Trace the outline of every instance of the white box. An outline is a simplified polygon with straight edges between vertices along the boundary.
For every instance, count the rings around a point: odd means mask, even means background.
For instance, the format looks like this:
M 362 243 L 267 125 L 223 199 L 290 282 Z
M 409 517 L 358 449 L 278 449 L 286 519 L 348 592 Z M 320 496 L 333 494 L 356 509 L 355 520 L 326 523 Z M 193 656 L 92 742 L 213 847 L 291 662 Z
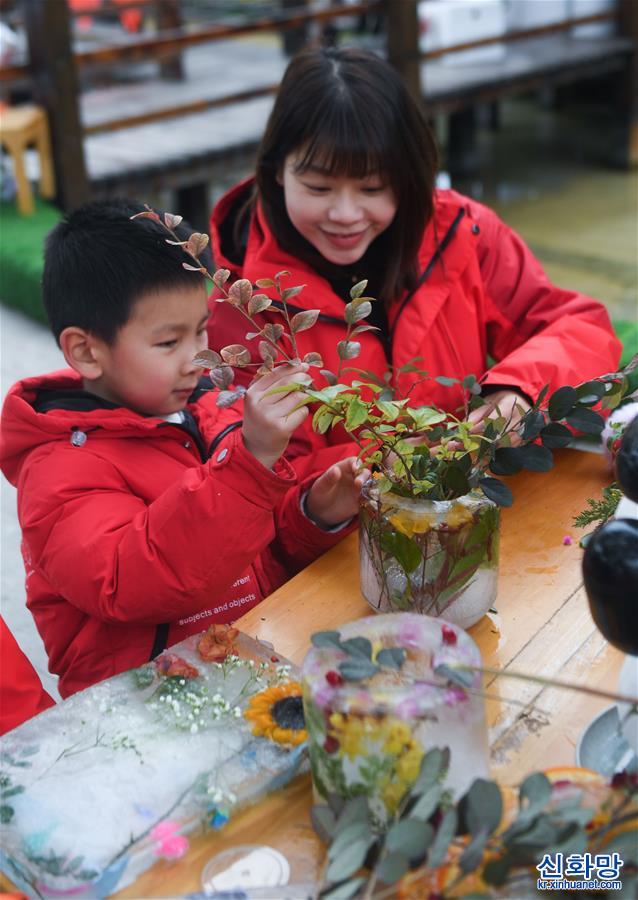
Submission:
M 421 0 L 418 6 L 420 33 L 420 51 L 426 52 L 485 38 L 502 36 L 506 31 L 505 0 Z M 505 46 L 501 41 L 487 46 L 453 53 L 442 57 L 442 61 L 450 65 L 472 65 L 502 60 L 505 54 Z
M 616 12 L 617 0 L 570 0 L 570 18 L 574 19 L 606 12 Z M 577 26 L 571 29 L 570 33 L 572 37 L 579 39 L 594 39 L 600 37 L 608 37 L 614 34 L 616 30 L 616 25 L 614 21 L 595 23 L 587 25 Z
M 506 0 L 506 13 L 507 27 L 509 31 L 515 31 L 531 29 L 561 22 L 567 20 L 570 16 L 570 0 Z

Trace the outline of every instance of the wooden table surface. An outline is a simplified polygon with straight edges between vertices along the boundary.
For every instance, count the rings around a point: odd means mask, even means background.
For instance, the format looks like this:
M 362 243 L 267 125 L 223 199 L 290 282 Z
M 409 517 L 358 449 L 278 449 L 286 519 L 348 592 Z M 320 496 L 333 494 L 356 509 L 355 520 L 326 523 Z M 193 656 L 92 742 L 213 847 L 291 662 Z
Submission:
M 580 531 L 572 526 L 572 517 L 584 508 L 587 497 L 599 497 L 602 487 L 611 480 L 602 456 L 566 449 L 555 455 L 555 468 L 547 474 L 523 473 L 507 480 L 516 496 L 514 506 L 503 513 L 497 614 L 489 614 L 470 629 L 487 666 L 576 681 L 614 691 L 623 655 L 608 645 L 593 624 L 582 585 Z M 503 783 L 515 783 L 536 769 L 574 764 L 575 747 L 582 729 L 609 701 L 511 679 L 489 677 L 485 681 L 493 776 Z M 309 776 L 301 776 L 286 788 L 237 816 L 223 831 L 193 837 L 188 854 L 177 863 L 159 862 L 117 897 L 160 897 L 201 890 L 201 872 L 206 862 L 221 851 L 239 844 L 266 844 L 282 851 L 291 863 L 291 881 L 307 879 L 309 859 L 318 865 L 323 848 L 310 827 L 308 809 L 312 801 Z M 240 619 L 237 626 L 250 635 L 272 643 L 280 654 L 300 664 L 315 630 L 329 629 L 371 612 L 358 586 L 357 537 L 354 533 Z M 572 545 L 562 543 L 566 535 L 572 536 Z

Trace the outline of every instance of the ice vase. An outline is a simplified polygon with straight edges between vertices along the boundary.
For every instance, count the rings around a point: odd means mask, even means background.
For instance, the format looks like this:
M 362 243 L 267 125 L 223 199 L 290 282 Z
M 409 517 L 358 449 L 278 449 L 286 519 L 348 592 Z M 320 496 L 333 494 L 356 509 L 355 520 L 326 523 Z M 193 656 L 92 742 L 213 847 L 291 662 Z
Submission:
M 372 478 L 362 489 L 360 512 L 360 576 L 362 593 L 372 608 L 379 612 L 406 611 L 439 617 L 465 628 L 475 623 L 494 605 L 497 587 L 500 509 L 479 490 L 453 500 L 441 501 L 398 496 L 392 493 L 379 494 Z
M 383 828 L 419 774 L 422 759 L 427 751 L 436 747 L 450 749 L 450 764 L 445 784 L 454 796 L 460 796 L 477 777 L 488 777 L 488 743 L 479 673 L 470 674 L 466 689 L 450 681 L 439 667 L 460 664 L 480 667 L 480 653 L 474 641 L 463 630 L 437 619 L 406 613 L 368 617 L 340 627 L 340 641 L 365 638 L 370 644 L 370 661 L 378 667 L 376 673 L 366 679 L 348 680 L 341 673 L 349 655 L 337 644 L 311 648 L 302 666 L 303 699 L 314 791 L 320 803 L 333 793 L 345 799 L 362 794 L 367 796 L 377 826 Z M 381 650 L 402 650 L 403 663 L 396 670 L 381 663 L 388 655 Z

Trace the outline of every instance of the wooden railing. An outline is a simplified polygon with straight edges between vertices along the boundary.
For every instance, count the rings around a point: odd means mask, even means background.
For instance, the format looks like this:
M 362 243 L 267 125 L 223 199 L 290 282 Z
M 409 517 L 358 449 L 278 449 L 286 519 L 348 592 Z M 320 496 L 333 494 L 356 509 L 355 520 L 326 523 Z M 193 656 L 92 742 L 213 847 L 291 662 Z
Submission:
M 51 120 L 57 180 L 61 188 L 60 202 L 65 207 L 75 205 L 89 194 L 82 149 L 83 136 L 133 127 L 257 98 L 275 93 L 279 85 L 269 84 L 222 96 L 193 101 L 83 126 L 77 108 L 77 72 L 92 66 L 139 62 L 150 58 L 175 60 L 184 49 L 210 42 L 263 32 L 302 28 L 311 23 L 321 23 L 371 12 L 383 12 L 386 21 L 387 53 L 389 60 L 402 74 L 413 93 L 420 97 L 422 89 L 421 63 L 449 54 L 502 42 L 509 43 L 568 31 L 575 26 L 607 22 L 616 19 L 615 13 L 604 13 L 462 43 L 424 53 L 419 52 L 419 27 L 416 0 L 369 0 L 346 6 L 333 6 L 318 11 L 302 7 L 244 23 L 203 27 L 188 31 L 182 27 L 128 40 L 124 43 L 72 53 L 68 12 L 64 23 L 66 4 L 43 2 L 39 0 L 22 0 L 29 40 L 30 58 L 26 65 L 0 67 L 0 83 L 30 76 L 36 99 L 47 108 Z M 618 0 L 618 13 L 624 32 L 638 42 L 638 0 Z M 109 3 L 109 12 L 121 12 L 125 5 Z M 176 9 L 175 0 L 169 0 L 171 8 Z

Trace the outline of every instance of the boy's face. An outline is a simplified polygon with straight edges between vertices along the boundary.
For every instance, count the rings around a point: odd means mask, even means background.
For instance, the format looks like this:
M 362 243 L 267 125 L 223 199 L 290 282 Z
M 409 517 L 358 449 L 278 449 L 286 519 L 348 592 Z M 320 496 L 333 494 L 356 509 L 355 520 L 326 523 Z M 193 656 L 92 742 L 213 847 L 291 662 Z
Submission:
M 102 373 L 98 378 L 84 381 L 86 389 L 105 399 L 146 415 L 165 416 L 183 409 L 202 372 L 201 368 L 193 364 L 193 357 L 207 346 L 206 324 L 209 316 L 205 287 L 202 283 L 190 289 L 181 287 L 162 290 L 143 296 L 133 305 L 130 318 L 118 332 L 112 345 L 98 340 L 94 345 L 94 351 Z

